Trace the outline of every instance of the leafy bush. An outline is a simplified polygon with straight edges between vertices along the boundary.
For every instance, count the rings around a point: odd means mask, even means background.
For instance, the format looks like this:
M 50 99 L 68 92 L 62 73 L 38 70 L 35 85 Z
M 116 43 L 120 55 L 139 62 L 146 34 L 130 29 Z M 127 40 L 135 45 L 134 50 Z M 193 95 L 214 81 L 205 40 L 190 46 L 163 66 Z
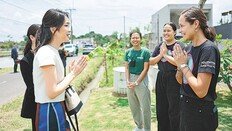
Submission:
M 96 57 L 94 58 L 89 61 L 87 66 L 81 74 L 74 80 L 72 84 L 76 87 L 76 89 L 79 93 L 83 91 L 86 87 L 89 82 L 94 78 L 95 78 L 95 76 L 99 68 L 103 61 L 103 57 Z
M 222 41 L 218 41 L 222 44 L 223 48 L 220 52 L 221 56 L 221 65 L 220 70 L 219 77 L 218 81 L 220 81 L 224 82 L 228 86 L 231 91 L 232 91 L 232 87 L 231 83 L 232 79 L 232 68 L 231 70 L 232 62 L 232 40 L 224 40 Z

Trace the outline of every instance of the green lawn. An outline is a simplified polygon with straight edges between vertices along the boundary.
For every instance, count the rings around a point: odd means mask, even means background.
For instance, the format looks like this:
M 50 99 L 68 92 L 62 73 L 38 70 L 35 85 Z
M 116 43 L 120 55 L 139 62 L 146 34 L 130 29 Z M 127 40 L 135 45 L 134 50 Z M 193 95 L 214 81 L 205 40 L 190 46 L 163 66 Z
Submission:
M 6 73 L 13 72 L 13 67 L 8 67 L 6 68 L 0 68 L 0 75 L 2 75 Z M 19 67 L 18 66 L 18 68 L 19 68 Z
M 217 93 L 218 97 L 216 101 L 216 104 L 218 108 L 219 114 L 218 112 L 219 121 L 219 125 L 218 129 L 222 131 L 232 131 L 232 95 L 231 91 L 227 90 L 218 90 Z M 227 87 L 226 87 L 227 89 L 229 88 Z
M 112 92 L 113 88 L 98 88 L 100 89 L 93 90 L 91 95 L 89 99 L 84 107 L 79 117 L 80 129 L 82 131 L 126 131 L 131 130 L 135 127 L 133 121 L 126 97 L 122 97 L 114 96 Z M 26 119 L 20 117 L 20 113 L 22 101 L 22 97 L 20 97 L 15 100 L 7 104 L 0 106 L 0 130 L 7 131 L 12 130 L 10 131 L 17 130 L 27 130 L 31 128 L 30 120 Z M 218 105 L 219 115 L 219 124 L 218 131 L 228 131 L 232 130 L 232 95 L 230 91 L 226 90 L 221 90 L 217 92 L 218 96 L 216 103 Z M 156 125 L 155 104 L 155 96 L 152 92 L 152 129 L 156 131 Z
M 133 121 L 126 97 L 118 97 L 113 95 L 112 92 L 113 88 L 100 88 L 94 91 L 93 91 L 87 103 L 84 107 L 84 108 L 79 118 L 80 128 L 81 131 L 126 131 L 131 130 L 135 127 Z M 232 130 L 232 95 L 230 91 L 226 90 L 220 90 L 216 93 L 218 93 L 218 98 L 216 101 L 216 103 L 218 107 L 219 113 L 219 125 L 218 130 L 221 131 L 227 131 Z M 157 124 L 155 112 L 155 105 L 156 107 L 155 99 L 155 95 L 156 94 L 152 93 L 152 129 L 153 131 L 157 130 Z M 228 87 L 223 87 L 226 88 Z
M 7 104 L 0 106 L 0 130 L 3 131 L 13 131 L 17 130 L 19 131 L 31 129 L 31 123 L 29 119 L 25 119 L 20 117 L 21 106 L 23 98 L 24 97 L 20 97 L 15 100 Z
M 100 88 L 93 91 L 87 103 L 84 107 L 84 109 L 79 117 L 80 129 L 82 131 L 128 131 L 133 130 L 135 126 L 133 120 L 130 109 L 128 105 L 128 101 L 126 97 L 122 97 L 114 96 L 112 92 L 113 88 Z M 155 117 L 152 117 L 152 127 L 155 127 L 156 123 Z M 152 116 L 155 116 L 154 108 L 154 102 L 153 100 L 152 109 L 153 109 Z

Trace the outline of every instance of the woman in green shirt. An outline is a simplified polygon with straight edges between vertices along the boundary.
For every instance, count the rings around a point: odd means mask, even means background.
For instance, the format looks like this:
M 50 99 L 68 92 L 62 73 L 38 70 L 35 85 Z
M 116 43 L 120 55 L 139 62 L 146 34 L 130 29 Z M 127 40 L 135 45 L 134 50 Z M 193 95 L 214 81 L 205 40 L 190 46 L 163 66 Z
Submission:
M 150 54 L 149 50 L 141 46 L 142 34 L 138 31 L 132 31 L 130 34 L 130 43 L 132 44 L 132 48 L 128 49 L 126 52 L 124 60 L 125 60 L 125 71 L 128 90 L 127 91 L 127 95 L 130 107 L 136 126 L 135 130 L 138 131 L 140 130 L 149 131 L 151 130 L 151 110 L 150 108 L 151 104 L 150 91 L 148 88 L 148 81 L 147 74 L 149 67 L 149 62 Z

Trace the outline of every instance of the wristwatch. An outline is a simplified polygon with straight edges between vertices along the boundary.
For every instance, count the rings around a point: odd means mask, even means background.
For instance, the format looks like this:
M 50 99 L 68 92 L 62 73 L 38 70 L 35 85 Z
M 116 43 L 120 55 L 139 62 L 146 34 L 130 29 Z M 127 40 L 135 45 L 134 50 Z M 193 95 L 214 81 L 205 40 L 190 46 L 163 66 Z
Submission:
M 136 86 L 138 86 L 138 82 L 136 81 L 134 82 Z
M 180 67 L 180 71 L 183 67 L 184 68 L 189 66 L 186 64 L 181 64 Z

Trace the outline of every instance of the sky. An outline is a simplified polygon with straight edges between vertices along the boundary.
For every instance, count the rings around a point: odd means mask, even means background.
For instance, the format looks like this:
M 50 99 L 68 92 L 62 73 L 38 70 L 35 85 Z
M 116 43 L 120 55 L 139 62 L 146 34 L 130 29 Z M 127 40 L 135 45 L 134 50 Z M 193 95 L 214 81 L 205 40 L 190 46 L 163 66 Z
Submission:
M 198 4 L 198 0 L 0 0 L 0 41 L 10 40 L 19 41 L 23 40 L 23 36 L 26 34 L 28 27 L 32 24 L 41 24 L 44 13 L 49 9 L 53 8 L 57 8 L 65 11 L 69 11 L 69 9 L 73 9 L 72 11 L 73 31 L 75 36 L 83 35 L 91 31 L 105 35 L 109 35 L 116 31 L 120 33 L 124 33 L 124 21 L 123 17 L 125 16 L 125 32 L 128 33 L 132 28 L 139 27 L 143 34 L 148 32 L 143 27 L 149 25 L 151 21 L 151 16 L 159 10 L 168 4 Z M 213 25 L 218 25 L 221 18 L 221 13 L 223 12 L 232 10 L 232 5 L 231 0 L 207 0 L 206 4 L 213 4 Z

